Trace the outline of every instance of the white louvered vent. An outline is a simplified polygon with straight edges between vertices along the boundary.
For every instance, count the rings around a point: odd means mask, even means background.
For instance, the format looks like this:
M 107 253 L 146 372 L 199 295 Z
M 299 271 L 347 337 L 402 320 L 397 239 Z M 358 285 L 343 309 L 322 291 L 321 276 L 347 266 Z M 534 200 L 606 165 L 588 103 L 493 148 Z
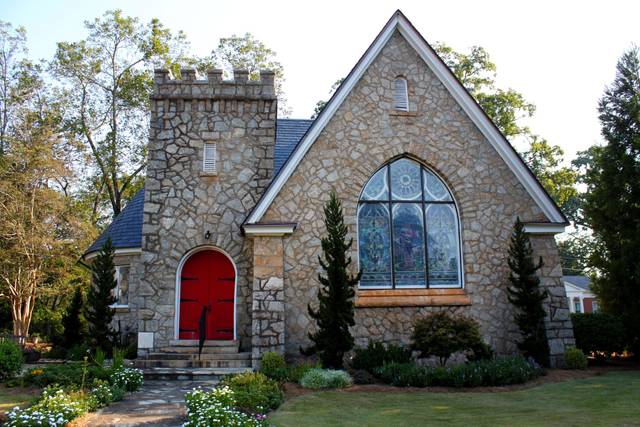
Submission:
M 407 80 L 401 77 L 397 77 L 395 81 L 394 88 L 394 107 L 396 110 L 407 111 L 409 110 L 408 99 Z
M 217 162 L 216 143 L 204 143 L 203 154 L 203 172 L 206 173 L 212 173 L 210 174 L 216 173 L 216 160 Z

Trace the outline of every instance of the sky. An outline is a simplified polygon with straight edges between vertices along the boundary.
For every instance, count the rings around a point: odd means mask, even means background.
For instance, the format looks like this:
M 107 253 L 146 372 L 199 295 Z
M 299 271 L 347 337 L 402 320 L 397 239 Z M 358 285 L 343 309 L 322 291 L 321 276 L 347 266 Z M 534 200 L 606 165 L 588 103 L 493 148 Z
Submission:
M 84 21 L 101 15 L 108 9 L 122 9 L 125 14 L 139 17 L 144 23 L 155 17 L 172 30 L 183 30 L 191 43 L 193 53 L 204 56 L 216 47 L 220 38 L 249 32 L 275 51 L 285 70 L 285 90 L 294 118 L 309 118 L 317 101 L 328 98 L 331 84 L 348 73 L 396 9 L 400 9 L 429 42 L 442 41 L 461 52 L 475 45 L 485 47 L 497 66 L 499 87 L 516 89 L 538 108 L 529 124 L 533 131 L 564 149 L 567 159 L 601 140 L 596 104 L 607 86 L 614 80 L 617 59 L 635 43 L 640 45 L 640 1 L 490 1 L 389 1 L 385 0 L 351 1 L 222 1 L 59 0 L 0 0 L 0 19 L 26 27 L 31 58 L 51 58 L 59 41 L 76 41 L 85 37 Z

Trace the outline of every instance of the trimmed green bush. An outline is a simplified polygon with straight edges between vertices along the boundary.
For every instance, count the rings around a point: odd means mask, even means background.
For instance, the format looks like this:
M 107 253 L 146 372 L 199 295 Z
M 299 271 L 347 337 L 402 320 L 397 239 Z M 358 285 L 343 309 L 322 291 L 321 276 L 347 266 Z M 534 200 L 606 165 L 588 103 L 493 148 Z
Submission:
M 564 353 L 565 365 L 566 368 L 572 370 L 583 370 L 587 368 L 588 364 L 588 360 L 586 355 L 582 351 L 575 347 L 568 347 Z
M 287 366 L 287 380 L 295 383 L 299 383 L 302 377 L 310 370 L 316 368 L 320 368 L 321 366 L 319 362 L 303 361 L 296 363 L 292 365 Z
M 232 391 L 237 407 L 248 412 L 256 413 L 260 413 L 276 409 L 281 405 L 284 399 L 284 395 L 280 389 L 277 381 L 271 379 L 259 372 L 246 372 L 238 374 L 224 377 L 219 384 L 223 387 L 226 386 Z
M 0 379 L 5 379 L 10 378 L 19 373 L 23 364 L 23 356 L 22 351 L 19 345 L 11 341 L 6 340 L 1 342 L 0 343 Z
M 576 343 L 576 347 L 587 353 L 594 352 L 597 356 L 600 352 L 604 357 L 608 357 L 614 352 L 623 352 L 625 345 L 625 329 L 621 319 L 613 315 L 604 313 L 575 313 L 571 315 Z
M 386 347 L 381 341 L 370 341 L 366 348 L 357 348 L 351 363 L 351 367 L 358 370 L 364 370 L 373 374 L 377 368 L 381 367 L 386 363 L 407 363 L 411 361 L 411 350 L 395 344 L 388 344 Z
M 482 356 L 490 355 L 489 347 L 482 341 L 479 329 L 479 324 L 475 320 L 462 316 L 454 316 L 446 312 L 438 312 L 426 316 L 417 320 L 414 325 L 414 331 L 412 335 L 412 348 L 420 352 L 421 357 L 427 357 L 434 356 L 438 357 L 441 366 L 444 366 L 451 355 L 458 352 L 470 352 L 475 355 L 471 357 L 476 359 Z
M 260 372 L 268 377 L 277 381 L 285 381 L 287 378 L 287 367 L 284 358 L 281 354 L 274 352 L 267 352 L 262 355 L 260 367 Z
M 306 388 L 314 389 L 335 388 L 344 388 L 352 385 L 353 381 L 347 372 L 340 370 L 334 370 L 314 368 L 308 371 L 300 380 L 300 385 Z
M 537 377 L 541 374 L 540 370 L 528 362 L 521 356 L 514 356 L 481 361 L 462 364 L 447 368 L 437 368 L 419 367 L 411 363 L 394 363 L 386 364 L 375 372 L 383 383 L 404 387 L 419 387 L 436 386 L 459 387 L 498 386 L 523 383 Z

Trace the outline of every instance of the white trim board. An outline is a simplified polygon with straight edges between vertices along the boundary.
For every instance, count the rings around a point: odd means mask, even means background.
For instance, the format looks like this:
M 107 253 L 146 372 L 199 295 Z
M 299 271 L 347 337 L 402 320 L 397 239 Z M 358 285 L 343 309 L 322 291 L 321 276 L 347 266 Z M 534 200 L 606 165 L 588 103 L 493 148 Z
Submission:
M 143 253 L 142 252 L 142 250 L 139 246 L 138 248 L 131 248 L 115 249 L 114 252 L 114 256 L 134 255 Z M 96 250 L 86 254 L 82 257 L 86 260 L 89 260 L 97 256 L 100 252 L 100 250 Z
M 403 14 L 398 9 L 333 96 L 297 146 L 280 172 L 246 220 L 246 225 L 259 222 L 275 198 L 317 138 L 346 98 L 389 40 L 396 30 L 402 35 L 444 85 L 465 112 L 505 162 L 551 223 L 567 223 L 566 218 L 509 143 L 458 80 Z

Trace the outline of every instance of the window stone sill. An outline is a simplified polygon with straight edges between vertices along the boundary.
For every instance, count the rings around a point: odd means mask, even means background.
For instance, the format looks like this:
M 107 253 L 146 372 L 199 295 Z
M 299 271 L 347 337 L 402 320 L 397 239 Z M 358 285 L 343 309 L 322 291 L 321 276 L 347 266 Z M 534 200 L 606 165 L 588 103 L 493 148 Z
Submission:
M 201 177 L 217 177 L 218 175 L 218 173 L 216 172 L 200 172 L 199 175 Z
M 417 111 L 405 111 L 393 109 L 389 111 L 389 115 L 393 117 L 415 117 L 419 116 Z
M 110 307 L 115 310 L 116 313 L 126 313 L 130 312 L 130 310 L 129 305 L 111 305 Z
M 357 290 L 355 304 L 356 308 L 373 307 L 414 307 L 437 306 L 466 306 L 471 305 L 471 300 L 464 289 L 399 289 L 377 290 L 363 290 Z

